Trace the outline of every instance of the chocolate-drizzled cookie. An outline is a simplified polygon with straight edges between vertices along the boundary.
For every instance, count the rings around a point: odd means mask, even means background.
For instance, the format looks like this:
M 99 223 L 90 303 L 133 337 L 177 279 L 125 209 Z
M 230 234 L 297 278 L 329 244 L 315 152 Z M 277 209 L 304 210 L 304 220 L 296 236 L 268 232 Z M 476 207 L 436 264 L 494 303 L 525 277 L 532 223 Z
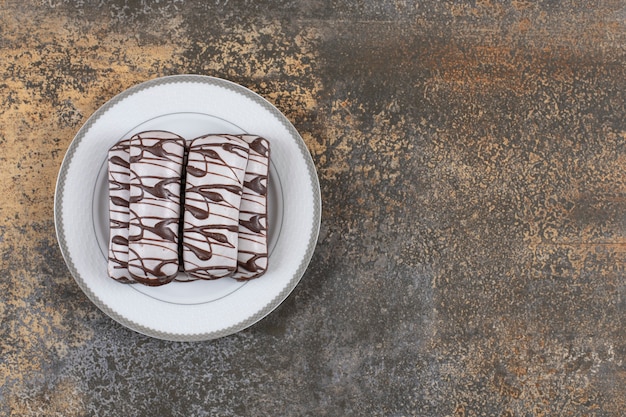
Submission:
M 243 135 L 240 137 L 249 144 L 250 148 L 249 158 L 245 174 L 243 192 L 239 214 L 238 239 L 239 244 L 238 253 L 238 267 L 232 277 L 238 280 L 247 280 L 259 277 L 264 274 L 267 269 L 268 261 L 267 236 L 268 225 L 267 212 L 267 192 L 270 146 L 268 140 L 255 135 Z
M 131 140 L 122 140 L 109 149 L 108 156 L 109 213 L 109 221 L 110 227 L 108 255 L 108 273 L 111 278 L 123 283 L 135 283 L 128 272 L 128 238 L 129 216 L 130 181 L 129 148 Z
M 236 269 L 237 263 L 239 210 L 245 171 L 248 160 L 249 146 L 244 140 L 232 135 L 206 135 L 193 140 L 189 147 L 186 171 L 185 205 L 183 233 L 182 256 L 185 270 L 191 277 L 203 279 L 215 279 L 231 275 Z
M 175 278 L 179 269 L 179 257 L 178 253 L 181 188 L 181 178 L 185 149 L 185 139 L 172 133 L 163 131 L 148 131 L 132 136 L 130 143 L 130 192 L 129 215 L 129 252 L 128 269 L 131 277 L 144 284 L 154 286 L 166 284 Z

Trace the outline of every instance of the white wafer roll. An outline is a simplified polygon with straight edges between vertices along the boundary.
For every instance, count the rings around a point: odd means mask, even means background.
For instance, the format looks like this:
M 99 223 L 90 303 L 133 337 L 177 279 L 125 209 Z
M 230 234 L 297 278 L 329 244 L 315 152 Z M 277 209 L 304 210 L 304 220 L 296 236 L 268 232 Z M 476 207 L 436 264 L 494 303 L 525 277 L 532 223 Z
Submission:
M 244 179 L 243 193 L 240 205 L 238 239 L 239 244 L 238 253 L 238 267 L 232 278 L 239 280 L 249 280 L 263 275 L 267 269 L 268 263 L 267 232 L 268 228 L 267 207 L 267 193 L 270 147 L 269 142 L 264 138 L 254 135 L 244 135 L 240 137 L 250 145 L 249 158 Z
M 179 230 L 181 187 L 181 175 L 184 163 L 185 143 L 184 139 L 172 133 L 163 131 L 147 131 L 131 137 L 130 153 L 129 252 L 128 270 L 132 278 L 144 284 L 154 286 L 166 284 L 176 277 L 179 267 Z
M 190 143 L 187 163 L 182 254 L 184 269 L 191 277 L 203 279 L 215 279 L 231 275 L 236 270 L 237 264 L 239 207 L 241 199 L 245 170 L 248 160 L 249 146 L 244 140 L 232 135 L 207 135 L 195 139 Z
M 128 272 L 128 237 L 129 215 L 130 181 L 129 152 L 130 140 L 126 139 L 119 142 L 111 147 L 108 153 L 108 174 L 109 196 L 109 221 L 110 227 L 108 255 L 108 273 L 111 278 L 124 283 L 135 283 Z

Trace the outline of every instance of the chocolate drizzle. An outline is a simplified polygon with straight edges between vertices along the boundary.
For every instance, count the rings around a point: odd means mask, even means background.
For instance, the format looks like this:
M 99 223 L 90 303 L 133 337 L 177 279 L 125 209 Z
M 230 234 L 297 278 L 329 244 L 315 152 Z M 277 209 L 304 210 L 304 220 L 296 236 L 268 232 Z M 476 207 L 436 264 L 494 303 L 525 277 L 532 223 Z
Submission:
M 248 259 L 244 262 L 242 261 L 238 261 L 239 270 L 243 269 L 244 270 L 254 276 L 254 278 L 261 276 L 265 272 L 266 266 L 261 265 L 257 264 L 257 261 L 262 261 L 266 260 L 267 254 L 264 253 L 260 254 L 254 254 Z M 242 278 L 238 278 L 238 280 L 245 280 Z M 246 278 L 251 279 L 252 277 Z
M 252 179 L 244 182 L 244 186 L 248 189 L 254 193 L 259 195 L 266 196 L 267 192 L 267 188 L 265 184 L 267 184 L 267 175 L 259 175 L 253 176 L 251 175 Z
M 171 188 L 180 188 L 180 179 L 172 178 L 168 178 L 158 182 L 153 186 L 148 186 L 141 183 L 140 190 L 141 194 L 131 196 L 130 203 L 135 203 L 140 201 L 144 199 L 144 194 L 147 193 L 158 199 L 164 199 L 175 200 L 179 198 L 179 197 L 176 193 L 172 192 Z M 171 187 L 171 185 L 175 185 L 175 187 Z
M 251 135 L 243 135 L 244 140 L 249 140 L 249 138 L 255 138 L 249 141 L 250 149 L 260 156 L 264 158 L 269 158 L 269 142 L 265 139 L 261 137 L 255 137 Z
M 129 204 L 129 200 L 118 196 L 111 196 L 110 198 L 110 202 L 112 205 L 124 208 L 128 208 Z M 115 189 L 110 189 L 110 191 L 118 191 Z
M 131 168 L 130 167 L 129 157 L 122 157 L 113 153 L 111 157 L 109 158 L 109 162 L 112 166 L 116 166 L 126 170 Z M 118 143 L 111 149 L 114 153 L 118 149 L 125 153 L 128 153 L 129 141 L 126 140 Z M 127 189 L 129 185 L 128 183 L 122 184 L 116 184 L 119 185 L 124 185 Z
M 259 214 L 260 215 L 252 215 L 248 220 L 244 219 L 240 219 L 239 222 L 240 225 L 255 233 L 261 233 L 266 230 L 265 226 L 262 224 L 261 220 L 265 220 L 267 216 Z

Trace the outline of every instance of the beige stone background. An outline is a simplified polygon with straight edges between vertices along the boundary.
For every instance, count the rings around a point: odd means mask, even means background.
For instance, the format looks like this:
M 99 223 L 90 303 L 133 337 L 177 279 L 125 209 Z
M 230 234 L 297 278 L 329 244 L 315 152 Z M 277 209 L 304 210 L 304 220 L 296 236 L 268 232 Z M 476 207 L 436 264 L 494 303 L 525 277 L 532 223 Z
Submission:
M 17 416 L 209 416 L 624 416 L 626 411 L 626 250 L 626 3 L 618 1 L 302 1 L 0 0 L 0 271 L 0 415 Z M 85 120 L 110 98 L 135 84 L 161 76 L 188 73 L 211 75 L 238 82 L 269 99 L 296 125 L 312 154 L 320 180 L 324 208 L 320 238 L 311 266 L 292 295 L 270 316 L 241 333 L 211 342 L 177 343 L 151 339 L 121 327 L 90 303 L 69 274 L 57 245 L 53 219 L 55 179 L 69 143 Z

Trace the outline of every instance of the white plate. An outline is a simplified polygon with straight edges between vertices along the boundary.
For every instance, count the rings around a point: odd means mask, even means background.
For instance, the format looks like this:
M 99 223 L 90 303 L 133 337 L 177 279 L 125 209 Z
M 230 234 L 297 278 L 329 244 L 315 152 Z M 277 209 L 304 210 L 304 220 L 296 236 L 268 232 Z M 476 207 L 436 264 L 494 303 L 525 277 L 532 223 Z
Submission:
M 130 88 L 112 99 L 94 113 L 76 135 L 65 156 L 58 177 L 55 195 L 55 224 L 59 243 L 65 260 L 77 283 L 94 304 L 119 323 L 138 332 L 161 339 L 184 341 L 206 340 L 226 336 L 248 327 L 274 310 L 294 289 L 307 267 L 314 251 L 319 231 L 321 208 L 319 183 L 311 157 L 302 139 L 293 126 L 278 110 L 263 98 L 242 86 L 217 78 L 193 75 L 180 75 L 155 79 Z M 211 281 L 175 282 L 159 287 L 120 284 L 107 276 L 108 212 L 106 152 L 114 143 L 135 133 L 154 129 L 169 130 L 189 139 L 208 133 L 253 133 L 267 138 L 271 145 L 271 161 L 268 191 L 269 251 L 268 270 L 261 278 L 242 283 L 229 278 Z

